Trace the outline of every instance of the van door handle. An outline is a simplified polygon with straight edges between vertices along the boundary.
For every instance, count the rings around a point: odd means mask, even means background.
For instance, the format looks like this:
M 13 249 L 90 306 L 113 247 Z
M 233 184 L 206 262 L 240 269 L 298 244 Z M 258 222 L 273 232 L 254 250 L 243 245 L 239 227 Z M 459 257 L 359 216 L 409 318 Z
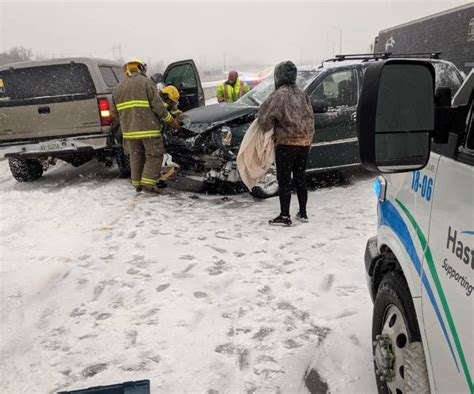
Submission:
M 41 114 L 49 114 L 50 112 L 50 107 L 46 106 L 44 107 L 40 107 L 38 108 L 38 112 Z

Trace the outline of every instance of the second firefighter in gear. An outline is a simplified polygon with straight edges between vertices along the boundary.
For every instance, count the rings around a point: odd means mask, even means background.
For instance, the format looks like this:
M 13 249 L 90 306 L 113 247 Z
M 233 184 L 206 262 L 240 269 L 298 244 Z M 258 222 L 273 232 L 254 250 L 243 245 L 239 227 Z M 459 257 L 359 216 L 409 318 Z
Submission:
M 224 102 L 229 102 L 231 103 L 237 101 L 243 95 L 247 93 L 250 89 L 247 83 L 244 82 L 239 79 L 237 71 L 230 71 L 228 75 L 228 79 L 222 84 L 218 86 L 216 93 L 217 99 L 219 103 Z
M 131 176 L 131 182 L 138 192 L 142 190 L 154 193 L 158 192 L 157 184 L 159 179 L 163 160 L 164 150 L 162 135 L 163 123 L 174 129 L 179 129 L 179 123 L 170 113 L 161 99 L 155 84 L 146 76 L 146 64 L 139 59 L 133 59 L 123 66 L 127 78 L 118 84 L 113 90 L 113 100 L 115 105 L 114 116 L 115 121 L 119 121 L 122 133 L 125 153 L 130 156 Z
M 174 118 L 178 118 L 182 113 L 182 111 L 178 107 L 180 96 L 178 89 L 174 85 L 169 85 L 160 90 L 160 96 L 165 105 L 167 109 Z

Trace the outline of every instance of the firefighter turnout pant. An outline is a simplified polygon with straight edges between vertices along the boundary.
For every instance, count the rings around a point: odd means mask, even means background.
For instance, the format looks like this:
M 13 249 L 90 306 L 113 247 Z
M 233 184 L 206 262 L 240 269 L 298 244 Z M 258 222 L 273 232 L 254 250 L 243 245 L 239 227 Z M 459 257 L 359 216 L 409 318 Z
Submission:
M 156 137 L 137 139 L 125 139 L 124 142 L 127 154 L 129 154 L 131 171 L 131 181 L 133 186 L 143 186 L 147 188 L 153 188 L 157 183 L 160 177 L 160 173 L 162 165 L 164 153 L 164 147 L 162 137 Z

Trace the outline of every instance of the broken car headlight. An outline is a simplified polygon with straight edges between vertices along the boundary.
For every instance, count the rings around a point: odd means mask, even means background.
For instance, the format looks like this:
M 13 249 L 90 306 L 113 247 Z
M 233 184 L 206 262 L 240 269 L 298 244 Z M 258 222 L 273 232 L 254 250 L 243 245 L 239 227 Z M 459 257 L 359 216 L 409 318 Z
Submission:
M 222 145 L 225 146 L 230 146 L 232 141 L 232 133 L 230 127 L 226 126 L 222 126 L 220 130 L 221 136 Z

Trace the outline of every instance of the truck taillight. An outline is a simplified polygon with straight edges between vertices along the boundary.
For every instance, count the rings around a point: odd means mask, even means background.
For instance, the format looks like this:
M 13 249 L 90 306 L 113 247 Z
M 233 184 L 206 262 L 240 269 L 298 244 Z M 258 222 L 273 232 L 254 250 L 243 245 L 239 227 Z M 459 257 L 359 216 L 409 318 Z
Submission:
M 110 109 L 110 105 L 108 99 L 104 98 L 99 98 L 98 100 L 99 112 L 100 112 L 101 124 L 103 126 L 111 125 L 112 123 L 112 117 Z

